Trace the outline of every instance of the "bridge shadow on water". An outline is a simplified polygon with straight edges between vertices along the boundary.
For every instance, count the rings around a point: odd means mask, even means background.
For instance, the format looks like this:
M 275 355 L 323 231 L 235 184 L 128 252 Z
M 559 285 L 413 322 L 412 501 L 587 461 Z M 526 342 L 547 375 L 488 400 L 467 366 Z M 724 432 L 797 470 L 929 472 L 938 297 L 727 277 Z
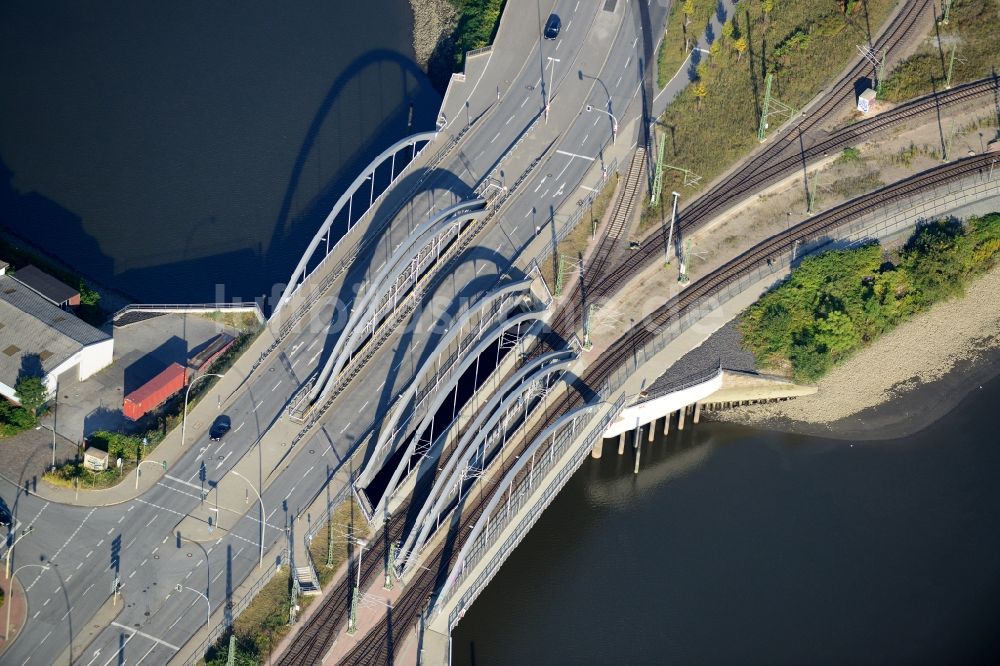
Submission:
M 87 231 L 86 220 L 40 194 L 18 192 L 13 185 L 13 171 L 0 163 L 0 209 L 4 214 L 4 226 L 10 233 L 35 244 L 38 252 L 72 265 L 74 270 L 103 285 L 124 292 L 132 300 L 151 302 L 204 302 L 237 298 L 257 299 L 265 308 L 275 297 L 340 193 L 376 155 L 401 137 L 433 127 L 441 98 L 420 68 L 404 54 L 388 49 L 373 49 L 352 60 L 333 81 L 315 111 L 292 164 L 283 196 L 268 239 L 248 235 L 250 225 L 232 227 L 226 218 L 233 211 L 206 212 L 204 218 L 190 227 L 180 248 L 181 260 L 162 262 L 166 249 L 149 248 L 143 256 L 109 257 L 101 251 L 101 242 Z M 340 163 L 335 172 L 312 194 L 304 181 L 304 174 L 320 170 L 324 161 Z M 338 146 L 347 156 L 324 151 L 322 146 Z M 360 122 L 367 136 L 361 139 L 356 128 Z M 364 99 L 358 99 L 358 90 L 366 91 Z M 142 226 L 142 220 L 132 220 L 130 224 Z

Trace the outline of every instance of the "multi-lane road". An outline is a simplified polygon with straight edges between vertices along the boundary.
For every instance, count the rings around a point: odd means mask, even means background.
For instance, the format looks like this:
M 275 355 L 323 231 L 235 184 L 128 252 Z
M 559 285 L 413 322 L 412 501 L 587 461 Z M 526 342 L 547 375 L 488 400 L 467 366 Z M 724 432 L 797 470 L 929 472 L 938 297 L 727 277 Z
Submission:
M 234 426 L 222 443 L 208 441 L 207 432 L 189 432 L 190 451 L 150 490 L 133 500 L 109 507 L 83 508 L 50 503 L 1 478 L 0 492 L 13 509 L 18 529 L 35 528 L 18 545 L 11 562 L 28 595 L 28 623 L 2 658 L 7 664 L 55 663 L 76 637 L 115 612 L 114 619 L 73 662 L 88 665 L 165 663 L 206 624 L 206 610 L 224 606 L 236 588 L 258 565 L 261 513 L 251 501 L 245 514 L 222 508 L 220 538 L 195 543 L 176 531 L 186 516 L 214 502 L 213 487 L 270 432 L 287 427 L 282 411 L 295 391 L 324 362 L 338 336 L 328 325 L 344 311 L 334 303 L 317 303 L 305 326 L 295 329 L 224 407 Z M 510 74 L 510 85 L 501 99 L 469 96 L 468 118 L 454 117 L 444 132 L 458 132 L 462 123 L 485 113 L 417 196 L 405 208 L 375 252 L 386 252 L 430 213 L 470 195 L 488 174 L 509 185 L 546 148 L 548 157 L 529 176 L 497 222 L 486 229 L 427 300 L 458 304 L 486 292 L 539 235 L 550 234 L 562 205 L 582 198 L 594 183 L 582 182 L 611 142 L 612 120 L 603 113 L 586 111 L 587 105 L 616 114 L 621 125 L 618 141 L 632 142 L 628 120 L 637 116 L 648 42 L 643 40 L 642 24 L 662 26 L 666 3 L 561 1 L 538 10 L 538 24 L 552 10 L 563 16 L 563 33 L 554 41 L 536 39 L 529 52 L 505 53 L 500 45 L 489 66 Z M 285 541 L 288 522 L 304 510 L 409 379 L 421 359 L 430 354 L 441 307 L 424 307 L 376 356 L 292 456 L 286 468 L 263 490 L 265 549 Z M 343 300 L 354 291 L 347 285 L 331 291 Z M 378 254 L 357 263 L 379 267 Z M 122 589 L 116 601 L 112 591 L 117 578 Z

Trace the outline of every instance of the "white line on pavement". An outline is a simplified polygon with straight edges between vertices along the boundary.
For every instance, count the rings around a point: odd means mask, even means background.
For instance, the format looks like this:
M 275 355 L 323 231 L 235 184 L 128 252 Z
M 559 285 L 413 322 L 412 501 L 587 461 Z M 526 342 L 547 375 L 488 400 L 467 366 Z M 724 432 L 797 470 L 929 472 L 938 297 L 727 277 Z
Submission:
M 368 404 L 369 404 L 370 400 L 366 400 L 366 401 L 361 407 L 359 410 L 359 411 L 363 411 Z
M 630 63 L 631 59 L 631 57 L 630 55 L 627 59 L 624 67 L 627 68 Z
M 245 422 L 241 422 L 239 426 L 234 430 L 234 434 L 244 427 L 245 426 Z
M 196 489 L 200 491 L 201 490 L 200 486 L 191 483 L 170 475 L 166 474 L 162 477 L 172 481 L 186 485 Z
M 495 142 L 499 137 L 500 136 L 500 132 L 497 132 L 497 133 L 490 142 L 491 144 Z
M 309 360 L 309 364 L 311 364 L 317 359 L 320 354 L 320 352 L 318 352 Z
M 523 108 L 528 101 L 528 98 L 525 98 L 523 102 L 521 103 L 520 108 Z
M 155 644 L 136 662 L 136 666 L 137 666 L 143 662 L 144 660 L 152 651 L 156 649 L 157 645 Z
M 340 432 L 343 433 L 349 426 L 350 428 L 350 423 L 347 423 L 341 430 Z
M 180 648 L 156 637 L 133 628 L 116 622 L 112 622 L 111 625 L 141 636 L 171 649 L 178 652 Z
M 591 162 L 595 161 L 595 158 L 584 155 L 574 153 L 561 150 L 557 150 L 556 152 L 563 155 L 568 156 L 572 158 L 579 158 Z M 589 137 L 589 133 L 587 136 Z
M 271 392 L 274 392 L 281 384 L 283 380 L 279 380 L 276 384 L 271 390 Z
M 310 351 L 319 341 L 319 338 L 318 338 L 312 342 L 307 348 L 306 351 Z
M 585 136 L 581 143 L 581 145 L 582 145 L 586 144 L 587 140 L 589 137 L 589 133 L 585 135 Z

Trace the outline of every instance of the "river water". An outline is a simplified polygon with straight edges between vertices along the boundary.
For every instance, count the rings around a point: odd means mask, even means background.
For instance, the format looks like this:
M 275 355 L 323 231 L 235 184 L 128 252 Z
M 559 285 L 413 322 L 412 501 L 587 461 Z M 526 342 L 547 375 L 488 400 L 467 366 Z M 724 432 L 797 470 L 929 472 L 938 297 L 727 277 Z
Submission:
M 764 431 L 727 424 L 706 422 L 644 447 L 639 476 L 632 475 L 633 457 L 608 446 L 601 461 L 586 460 L 458 625 L 453 636 L 453 664 L 892 663 L 995 663 L 1000 651 L 1000 441 L 992 418 L 1000 401 L 1000 376 L 973 389 L 949 414 L 915 434 L 900 439 L 861 442 Z
M 407 0 L 273 2 L 265 0 L 218 2 L 131 0 L 125 3 L 3 2 L 0 11 L 0 223 L 90 277 L 145 302 L 187 303 L 271 295 L 274 284 L 284 282 L 334 201 L 372 158 L 403 135 L 432 128 L 441 99 L 412 59 L 412 17 Z

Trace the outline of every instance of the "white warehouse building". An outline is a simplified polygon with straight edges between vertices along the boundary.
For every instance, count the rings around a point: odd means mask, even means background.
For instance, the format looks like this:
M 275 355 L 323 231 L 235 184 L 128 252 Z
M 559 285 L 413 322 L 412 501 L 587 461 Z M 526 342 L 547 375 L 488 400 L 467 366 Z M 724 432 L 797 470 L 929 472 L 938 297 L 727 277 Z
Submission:
M 18 378 L 22 373 L 42 375 L 50 395 L 54 395 L 59 376 L 75 369 L 77 380 L 84 380 L 113 362 L 113 337 L 65 311 L 9 275 L 0 274 L 0 395 L 16 402 L 15 387 Z

